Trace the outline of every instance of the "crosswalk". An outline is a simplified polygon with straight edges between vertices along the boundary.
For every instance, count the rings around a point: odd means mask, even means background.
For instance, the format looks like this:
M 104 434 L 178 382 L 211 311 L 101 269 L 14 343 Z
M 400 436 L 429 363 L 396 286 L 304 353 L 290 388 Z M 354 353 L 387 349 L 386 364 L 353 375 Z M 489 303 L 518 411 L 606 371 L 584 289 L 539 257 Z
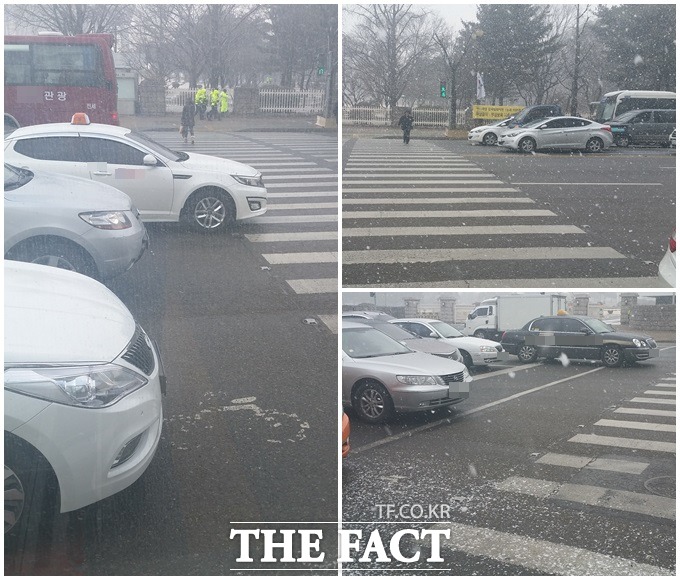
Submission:
M 248 164 L 261 171 L 268 191 L 268 210 L 265 215 L 242 223 L 241 230 L 246 238 L 255 248 L 272 274 L 284 280 L 289 292 L 312 300 L 316 318 L 333 332 L 337 333 L 335 298 L 338 285 L 338 186 L 337 167 L 338 151 L 337 138 L 308 133 L 271 133 L 267 132 L 247 133 L 207 133 L 198 135 L 196 145 L 184 145 L 177 135 L 159 132 L 151 134 L 152 138 L 168 147 L 226 158 Z
M 343 287 L 455 287 L 572 286 L 643 286 L 656 285 L 656 278 L 649 278 L 649 266 L 610 247 L 595 244 L 584 229 L 560 217 L 552 207 L 543 207 L 515 186 L 511 186 L 463 157 L 427 141 L 414 141 L 407 146 L 397 140 L 359 138 L 353 146 L 344 166 L 342 191 L 343 201 Z

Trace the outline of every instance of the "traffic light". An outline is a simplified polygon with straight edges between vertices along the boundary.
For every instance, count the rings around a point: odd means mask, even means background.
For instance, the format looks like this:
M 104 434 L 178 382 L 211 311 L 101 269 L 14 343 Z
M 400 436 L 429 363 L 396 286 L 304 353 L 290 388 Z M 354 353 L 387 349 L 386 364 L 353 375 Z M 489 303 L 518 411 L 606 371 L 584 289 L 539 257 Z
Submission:
M 325 73 L 325 69 L 323 66 L 319 66 L 317 69 L 317 75 L 319 76 L 323 76 Z
M 440 96 L 443 98 L 447 98 L 446 81 L 440 81 Z

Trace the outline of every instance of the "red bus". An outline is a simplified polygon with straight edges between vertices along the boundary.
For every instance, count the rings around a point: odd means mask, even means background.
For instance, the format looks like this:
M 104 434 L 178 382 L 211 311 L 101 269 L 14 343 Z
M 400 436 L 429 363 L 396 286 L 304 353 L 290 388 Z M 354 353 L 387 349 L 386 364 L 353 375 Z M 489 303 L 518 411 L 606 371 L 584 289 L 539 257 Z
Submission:
M 32 36 L 5 36 L 4 53 L 5 97 L 5 131 L 21 126 L 57 122 L 69 122 L 75 112 L 86 112 L 92 122 L 118 125 L 117 100 L 117 86 L 112 48 L 113 44 L 113 34 L 95 34 L 64 36 L 56 32 Z

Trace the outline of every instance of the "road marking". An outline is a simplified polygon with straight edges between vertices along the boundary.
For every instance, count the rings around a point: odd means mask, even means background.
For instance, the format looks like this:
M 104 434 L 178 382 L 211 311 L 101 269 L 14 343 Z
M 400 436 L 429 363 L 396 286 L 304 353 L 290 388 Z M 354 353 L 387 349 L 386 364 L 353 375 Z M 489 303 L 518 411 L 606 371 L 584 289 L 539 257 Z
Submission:
M 259 234 L 245 234 L 245 238 L 254 243 L 261 242 L 285 242 L 304 241 L 337 240 L 337 231 L 326 231 L 324 232 L 299 232 L 281 233 Z
M 631 414 L 649 415 L 654 416 L 659 416 L 676 417 L 676 411 L 671 411 L 659 410 L 640 408 L 618 408 L 614 410 L 614 413 Z
M 524 217 L 555 216 L 555 214 L 549 210 L 511 210 L 466 210 L 440 211 L 436 210 L 432 211 L 387 211 L 343 212 L 343 218 L 352 219 L 352 218 L 359 219 L 379 218 L 386 219 L 412 218 L 463 218 L 486 217 Z
M 267 210 L 269 211 L 282 210 L 286 210 L 327 209 L 338 208 L 338 202 L 321 202 L 311 203 L 305 202 L 303 203 L 284 203 L 268 204 Z
M 318 315 L 319 321 L 320 319 L 324 325 L 333 333 L 338 334 L 338 315 Z
M 653 423 L 630 421 L 625 421 L 605 419 L 601 419 L 594 424 L 596 426 L 602 426 L 633 429 L 640 430 L 644 430 L 664 432 L 675 432 L 676 429 L 675 425 L 667 424 Z
M 546 464 L 558 466 L 577 468 L 585 468 L 594 458 L 587 457 L 553 453 L 548 453 L 538 459 L 535 463 L 542 464 Z
M 488 226 L 458 226 L 436 227 L 413 227 L 409 228 L 387 227 L 365 228 L 343 228 L 343 237 L 384 237 L 407 236 L 453 235 L 508 235 L 531 234 L 581 234 L 585 232 L 576 226 L 566 225 L 490 225 Z
M 543 385 L 529 389 L 484 405 L 480 406 L 458 414 L 452 418 L 446 418 L 411 429 L 392 436 L 381 439 L 357 448 L 352 449 L 353 454 L 359 453 L 411 436 L 416 433 L 426 431 L 444 424 L 450 424 L 452 419 L 457 419 L 477 413 L 504 403 L 541 390 L 561 383 L 579 378 L 589 374 L 603 370 L 606 367 L 597 367 L 597 368 Z
M 648 395 L 664 395 L 673 398 L 675 398 L 675 394 L 674 392 L 666 391 L 652 390 L 648 390 L 643 393 L 643 394 Z
M 322 214 L 317 215 L 311 214 L 312 215 L 296 216 L 267 216 L 252 218 L 248 223 L 257 224 L 286 223 L 301 223 L 324 222 L 336 222 L 338 218 L 337 214 Z
M 537 203 L 529 198 L 500 198 L 496 197 L 486 198 L 472 198 L 468 197 L 460 198 L 415 198 L 384 198 L 362 199 L 343 199 L 342 204 L 344 205 L 412 205 L 435 204 L 449 204 L 472 203 L 484 204 L 485 203 L 509 203 L 532 204 Z
M 580 183 L 574 182 L 566 182 L 562 183 L 558 182 L 513 182 L 513 184 L 518 186 L 535 185 L 544 186 L 548 185 L 569 186 L 579 186 L 583 185 L 590 186 L 658 186 L 664 185 L 661 183 L 627 183 L 621 182 L 613 183 L 591 182 Z
M 475 383 L 481 380 L 492 377 L 511 373 L 515 373 L 519 371 L 528 369 L 543 365 L 542 361 L 537 363 L 534 363 L 517 366 L 512 366 L 505 369 L 495 371 L 478 375 L 473 377 Z
M 310 294 L 333 293 L 337 293 L 338 285 L 338 280 L 335 278 L 330 278 L 328 279 L 309 279 L 287 280 L 286 281 L 297 294 Z
M 480 260 L 527 260 L 548 259 L 552 260 L 565 259 L 622 259 L 626 257 L 613 249 L 604 247 L 557 247 L 547 248 L 536 247 L 534 248 L 483 248 L 406 250 L 376 250 L 344 251 L 342 256 L 343 264 L 355 264 L 376 263 L 381 264 L 428 263 L 445 261 Z
M 519 493 L 543 499 L 554 499 L 574 502 L 589 505 L 648 515 L 660 518 L 675 520 L 675 499 L 652 495 L 625 491 L 594 486 L 557 482 L 512 476 L 501 482 L 496 483 L 496 488 L 501 491 Z
M 280 265 L 278 264 L 294 264 L 317 263 L 336 263 L 338 259 L 338 255 L 337 252 L 300 252 L 298 253 L 287 253 L 261 254 L 270 264 Z
M 569 442 L 593 445 L 598 445 L 652 451 L 675 453 L 676 447 L 675 443 L 645 440 L 617 437 L 613 437 L 590 434 L 579 434 L 568 440 Z
M 552 465 L 564 467 L 595 469 L 600 470 L 639 475 L 650 465 L 646 463 L 622 460 L 608 459 L 552 453 L 547 453 L 536 461 L 535 463 Z
M 656 384 L 655 387 L 660 387 L 675 388 L 677 384 L 673 383 L 658 383 L 660 384 Z
M 471 279 L 400 282 L 361 284 L 345 284 L 345 288 L 480 288 L 552 288 L 561 289 L 568 287 L 581 290 L 599 291 L 603 288 L 658 288 L 658 277 L 640 278 L 593 278 L 518 279 Z
M 409 184 L 402 184 L 401 188 L 396 187 L 390 188 L 358 188 L 343 187 L 343 191 L 347 193 L 367 193 L 371 194 L 376 193 L 396 193 L 403 192 L 411 194 L 418 193 L 512 193 L 519 193 L 518 189 L 506 187 L 498 187 L 480 188 L 470 187 L 458 188 L 454 187 L 438 188 L 437 187 L 429 188 L 409 187 Z M 459 181 L 455 183 L 491 183 L 488 181 L 469 181 L 463 182 Z
M 313 175 L 297 175 L 295 179 L 303 179 L 301 180 L 313 179 L 317 180 L 322 179 L 326 179 L 337 178 L 337 173 L 334 173 L 329 170 L 324 170 L 320 169 L 317 173 Z M 265 181 L 276 180 L 289 180 L 291 176 L 285 175 L 268 174 L 264 176 Z
M 442 538 L 442 543 L 452 550 L 459 551 L 475 556 L 487 558 L 539 572 L 546 575 L 569 576 L 590 576 L 594 575 L 611 576 L 664 576 L 673 575 L 674 571 L 615 556 L 601 554 L 585 549 L 514 534 L 456 523 L 442 523 L 432 526 L 432 530 L 449 530 L 449 538 Z
M 499 184 L 504 183 L 497 179 L 474 180 L 454 179 L 445 179 L 429 180 L 417 179 L 417 185 L 424 185 L 428 184 L 433 185 L 454 185 L 472 183 L 477 183 Z M 383 180 L 385 179 L 375 180 L 357 179 L 356 184 L 363 185 L 373 183 L 378 183 L 382 185 L 399 185 L 404 186 L 405 184 L 403 180 Z M 344 186 L 349 186 L 353 185 L 352 181 L 345 178 L 343 181 Z
M 319 197 L 330 197 L 336 199 L 338 198 L 337 190 L 335 191 L 318 192 L 314 191 L 290 191 L 282 192 L 284 191 L 274 192 L 268 190 L 268 200 L 283 198 L 296 198 Z
M 273 190 L 293 188 L 316 187 L 328 187 L 337 189 L 338 185 L 338 181 L 322 181 L 320 180 L 314 183 L 294 183 L 287 180 L 280 183 L 269 183 L 268 178 L 265 176 L 264 180 L 266 181 L 266 187 L 268 191 Z
M 675 405 L 676 403 L 675 401 L 666 399 L 646 398 L 642 397 L 638 397 L 631 399 L 630 403 L 645 403 L 658 404 Z

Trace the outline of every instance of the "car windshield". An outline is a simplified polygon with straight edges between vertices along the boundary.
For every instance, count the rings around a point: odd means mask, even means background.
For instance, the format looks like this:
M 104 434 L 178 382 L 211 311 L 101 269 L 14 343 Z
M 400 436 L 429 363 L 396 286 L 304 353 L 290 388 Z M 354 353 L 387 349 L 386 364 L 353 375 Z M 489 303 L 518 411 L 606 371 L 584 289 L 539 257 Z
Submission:
M 145 135 L 140 134 L 133 131 L 128 132 L 126 137 L 150 149 L 168 159 L 172 161 L 183 161 L 189 158 L 189 155 L 185 153 L 172 150 L 157 142 Z
M 20 169 L 7 164 L 4 164 L 4 190 L 9 191 L 17 189 L 21 187 L 32 180 L 34 174 L 30 171 L 26 169 Z
M 369 358 L 394 355 L 406 354 L 412 352 L 410 349 L 376 329 L 372 328 L 361 329 L 357 328 L 344 329 L 342 335 L 342 347 L 344 352 L 349 356 L 353 358 Z
M 524 125 L 523 128 L 527 129 L 528 128 L 533 128 L 538 126 L 544 123 L 548 118 L 544 117 L 543 118 L 537 119 L 529 122 Z
M 616 330 L 613 327 L 605 323 L 600 320 L 593 318 L 586 318 L 582 321 L 588 326 L 597 334 L 613 332 Z
M 627 122 L 631 120 L 633 118 L 641 112 L 638 110 L 632 110 L 624 113 L 623 113 L 610 121 L 615 122 Z
M 431 323 L 431 326 L 437 330 L 444 338 L 458 338 L 464 336 L 461 332 L 452 326 L 444 322 L 438 322 L 440 321 Z

